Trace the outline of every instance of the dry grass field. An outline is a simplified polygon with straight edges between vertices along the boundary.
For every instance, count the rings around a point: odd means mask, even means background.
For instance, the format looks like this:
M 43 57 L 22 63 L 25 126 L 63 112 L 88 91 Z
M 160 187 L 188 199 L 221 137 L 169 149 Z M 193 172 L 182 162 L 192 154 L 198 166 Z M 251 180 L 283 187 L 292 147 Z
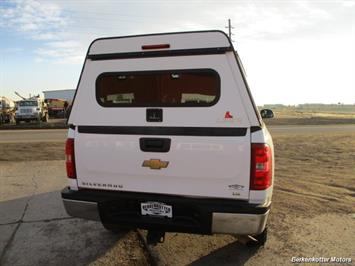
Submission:
M 275 115 L 275 119 L 266 119 L 265 122 L 270 125 L 313 125 L 336 124 L 355 124 L 355 105 L 340 106 L 336 105 L 322 105 L 320 106 L 306 105 L 302 107 L 296 107 L 278 106 L 274 106 L 266 107 L 272 109 Z

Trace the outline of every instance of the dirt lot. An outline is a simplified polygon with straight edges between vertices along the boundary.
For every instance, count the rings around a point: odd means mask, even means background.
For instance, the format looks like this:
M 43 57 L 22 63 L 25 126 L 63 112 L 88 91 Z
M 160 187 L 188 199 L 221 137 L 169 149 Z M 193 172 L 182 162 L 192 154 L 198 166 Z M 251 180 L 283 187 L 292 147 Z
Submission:
M 310 134 L 305 133 L 292 135 L 274 134 L 274 138 L 276 162 L 276 176 L 272 210 L 269 222 L 269 239 L 265 247 L 260 249 L 250 249 L 236 241 L 234 237 L 221 235 L 217 236 L 202 236 L 172 233 L 167 235 L 166 242 L 153 249 L 159 255 L 164 265 L 242 265 L 282 265 L 291 264 L 291 257 L 352 257 L 353 263 L 355 259 L 355 152 L 355 132 L 342 133 Z M 12 175 L 16 176 L 17 166 L 22 163 L 31 164 L 34 157 L 39 160 L 41 165 L 54 164 L 58 167 L 63 167 L 63 142 L 22 144 L 18 143 L 1 144 L 0 155 L 0 166 L 9 161 L 13 161 Z M 109 252 L 91 262 L 95 265 L 119 265 L 116 254 L 122 254 L 122 249 L 131 249 L 140 245 L 134 234 L 127 240 L 114 242 Z M 135 260 L 142 262 L 148 260 L 136 256 L 144 256 L 144 252 L 135 251 Z M 9 182 L 4 176 L 4 170 L 0 174 L 2 182 Z M 120 262 L 128 266 L 129 256 Z M 20 191 L 22 187 L 15 187 Z
M 355 105 L 347 108 L 339 106 L 332 107 L 328 105 L 320 108 L 308 108 L 282 107 L 278 107 L 272 108 L 274 113 L 275 117 L 274 119 L 265 119 L 265 122 L 270 125 L 318 125 L 341 124 L 355 124 Z
M 62 142 L 45 142 L 23 143 L 1 143 L 0 156 L 0 161 L 34 161 L 32 160 L 41 161 L 64 160 L 64 146 L 65 144 L 63 140 Z
M 21 129 L 53 129 L 68 128 L 67 124 L 66 123 L 67 119 L 54 118 L 50 118 L 48 122 L 43 122 L 39 123 L 39 124 L 33 121 L 28 123 L 21 122 L 18 126 L 14 123 L 8 124 L 0 124 L 0 130 L 4 130 Z
M 333 117 L 329 116 L 325 117 L 320 116 L 314 117 L 313 116 L 309 117 L 301 117 L 303 116 L 295 118 L 296 117 L 279 117 L 276 119 L 265 119 L 265 123 L 268 125 L 329 125 L 344 124 L 342 125 L 349 124 L 355 124 L 355 118 L 353 117 Z

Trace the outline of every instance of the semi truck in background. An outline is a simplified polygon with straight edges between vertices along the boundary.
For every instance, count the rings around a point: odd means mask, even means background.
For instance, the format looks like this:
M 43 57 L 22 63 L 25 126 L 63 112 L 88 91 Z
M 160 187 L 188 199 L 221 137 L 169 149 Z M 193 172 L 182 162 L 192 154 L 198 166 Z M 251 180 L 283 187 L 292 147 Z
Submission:
M 22 121 L 28 122 L 35 121 L 38 123 L 43 122 L 48 122 L 48 111 L 47 104 L 43 101 L 45 100 L 38 95 L 27 98 L 26 98 L 15 92 L 15 94 L 19 96 L 22 100 L 16 102 L 16 106 L 15 119 L 16 124 L 20 124 L 21 120 Z
M 0 124 L 10 123 L 14 121 L 15 113 L 15 102 L 10 99 L 6 97 L 0 96 Z

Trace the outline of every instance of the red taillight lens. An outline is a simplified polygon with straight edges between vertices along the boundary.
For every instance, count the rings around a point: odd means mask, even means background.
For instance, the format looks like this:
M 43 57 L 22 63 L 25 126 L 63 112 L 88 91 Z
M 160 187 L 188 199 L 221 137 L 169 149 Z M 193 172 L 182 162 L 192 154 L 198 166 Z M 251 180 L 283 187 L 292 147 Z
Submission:
M 68 178 L 72 178 L 75 179 L 76 177 L 75 159 L 74 152 L 74 139 L 70 138 L 68 139 L 67 139 L 65 148 L 66 162 L 66 169 Z
M 272 181 L 272 155 L 271 148 L 267 144 L 253 143 L 251 149 L 251 164 L 250 187 L 251 190 L 265 190 L 271 185 Z
M 161 49 L 163 49 L 170 48 L 170 44 L 156 44 L 152 45 L 143 45 L 142 48 L 144 50 Z

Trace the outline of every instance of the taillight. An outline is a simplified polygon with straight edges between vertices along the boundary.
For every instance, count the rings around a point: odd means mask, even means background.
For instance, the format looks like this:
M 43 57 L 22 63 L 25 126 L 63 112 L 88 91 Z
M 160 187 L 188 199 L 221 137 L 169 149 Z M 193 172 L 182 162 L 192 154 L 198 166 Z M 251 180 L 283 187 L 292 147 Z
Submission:
M 251 150 L 251 165 L 250 186 L 250 190 L 265 190 L 271 185 L 272 181 L 272 155 L 271 148 L 267 144 L 257 143 L 252 143 Z
M 72 178 L 75 179 L 76 177 L 75 159 L 74 152 L 74 139 L 70 138 L 69 137 L 66 141 L 65 151 L 66 159 L 66 169 L 68 178 Z
M 151 45 L 142 45 L 142 50 L 146 50 L 159 49 L 163 49 L 170 48 L 170 44 L 155 44 Z

